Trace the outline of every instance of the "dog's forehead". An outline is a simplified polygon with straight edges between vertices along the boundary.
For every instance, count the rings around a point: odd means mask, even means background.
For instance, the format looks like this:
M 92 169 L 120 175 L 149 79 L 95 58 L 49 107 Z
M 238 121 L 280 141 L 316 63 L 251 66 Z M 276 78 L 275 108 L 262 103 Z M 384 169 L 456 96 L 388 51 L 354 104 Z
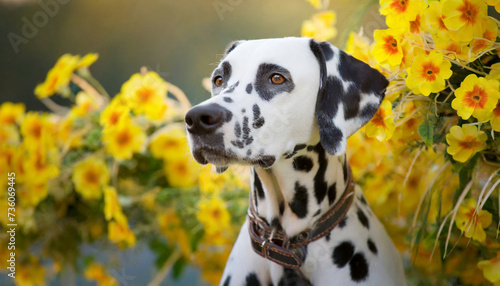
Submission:
M 292 71 L 300 71 L 312 65 L 318 64 L 310 48 L 310 39 L 304 38 L 281 38 L 279 39 L 274 39 L 252 40 L 241 42 L 224 58 L 222 62 L 227 62 L 231 64 L 232 68 L 236 70 L 241 68 L 247 70 L 263 63 L 270 63 L 279 65 Z

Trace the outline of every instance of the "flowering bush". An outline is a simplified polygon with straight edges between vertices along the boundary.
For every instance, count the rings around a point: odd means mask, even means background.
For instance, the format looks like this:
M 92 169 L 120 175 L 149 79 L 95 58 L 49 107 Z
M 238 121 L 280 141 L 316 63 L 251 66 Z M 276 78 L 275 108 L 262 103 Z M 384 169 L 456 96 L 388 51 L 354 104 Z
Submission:
M 110 261 L 97 261 L 93 256 L 83 256 L 79 249 L 79 245 L 104 240 L 107 249 L 135 247 L 138 239 L 148 243 L 157 256 L 156 264 L 160 270 L 152 282 L 158 284 L 171 268 L 178 277 L 186 264 L 200 267 L 204 278 L 211 283 L 217 283 L 246 210 L 248 184 L 244 175 L 237 175 L 237 168 L 220 175 L 194 162 L 188 154 L 183 117 L 190 105 L 184 94 L 175 86 L 166 82 L 155 73 L 144 70 L 134 75 L 123 85 L 120 93 L 111 99 L 103 88 L 92 76 L 88 68 L 97 58 L 96 53 L 82 57 L 66 54 L 60 58 L 49 72 L 45 81 L 36 87 L 35 94 L 51 109 L 51 113 L 26 112 L 23 104 L 4 103 L 0 107 L 0 171 L 4 174 L 15 172 L 15 181 L 8 181 L 6 176 L 1 176 L 0 183 L 6 189 L 9 184 L 16 189 L 16 221 L 19 225 L 16 250 L 19 268 L 15 282 L 19 285 L 42 285 L 46 277 L 52 277 L 65 268 L 73 266 L 88 279 L 97 281 L 99 285 L 118 285 L 118 280 L 108 273 L 105 266 Z M 49 98 L 56 93 L 75 102 L 69 109 L 58 105 Z M 6 270 L 10 251 L 2 247 L 0 251 L 2 271 Z M 4 210 L 7 205 L 7 193 L 1 192 L 0 200 Z M 1 215 L 2 229 L 8 228 L 7 215 Z M 3 230 L 0 240 L 6 246 L 8 238 Z M 36 252 L 29 250 L 38 245 Z
M 248 193 L 247 172 L 233 167 L 223 174 L 216 174 L 208 167 L 201 167 L 189 157 L 183 118 L 190 105 L 182 91 L 153 72 L 143 69 L 124 83 L 119 94 L 111 98 L 88 69 L 99 57 L 93 53 L 82 57 L 67 54 L 61 57 L 47 75 L 46 80 L 35 88 L 36 96 L 51 109 L 50 113 L 26 112 L 23 104 L 3 103 L 0 107 L 0 173 L 15 172 L 17 238 L 16 253 L 20 266 L 15 282 L 21 285 L 38 285 L 69 267 L 101 285 L 117 285 L 118 281 L 106 268 L 110 261 L 82 255 L 80 245 L 100 241 L 106 248 L 117 250 L 133 247 L 140 241 L 146 242 L 157 256 L 158 275 L 151 282 L 156 286 L 171 269 L 177 278 L 186 264 L 199 267 L 205 280 L 216 285 L 246 212 Z M 366 197 L 406 260 L 407 278 L 414 283 L 435 284 L 439 283 L 468 284 L 500 283 L 500 245 L 497 240 L 500 211 L 498 190 L 500 183 L 500 90 L 500 44 L 498 38 L 498 21 L 487 15 L 488 4 L 500 11 L 500 2 L 495 0 L 397 0 L 380 0 L 380 13 L 386 17 L 387 29 L 374 31 L 372 42 L 361 33 L 351 33 L 346 44 L 346 51 L 385 74 L 391 82 L 382 105 L 372 120 L 349 139 L 348 157 L 356 180 L 363 187 Z M 327 1 L 307 0 L 319 11 L 303 23 L 302 34 L 323 41 L 336 37 L 336 13 L 328 9 Z M 57 94 L 74 102 L 70 108 L 57 105 L 49 98 Z M 9 254 L 6 248 L 0 248 L 0 263 L 4 272 Z M 7 215 L 1 215 L 0 220 L 2 230 L 8 227 Z M 7 196 L 3 191 L 0 195 L 0 205 L 7 206 Z M 13 182 L 2 176 L 0 182 L 3 189 Z M 1 230 L 0 243 L 6 245 L 8 237 Z

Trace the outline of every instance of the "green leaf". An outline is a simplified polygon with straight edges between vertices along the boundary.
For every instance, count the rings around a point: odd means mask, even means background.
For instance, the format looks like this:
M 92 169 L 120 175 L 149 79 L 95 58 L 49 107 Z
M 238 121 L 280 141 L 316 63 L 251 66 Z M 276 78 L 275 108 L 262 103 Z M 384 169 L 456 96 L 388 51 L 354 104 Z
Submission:
M 172 270 L 173 278 L 176 279 L 180 278 L 183 271 L 186 268 L 187 262 L 183 257 L 180 257 L 174 264 Z
M 191 235 L 190 240 L 190 247 L 193 252 L 195 252 L 196 251 L 199 244 L 204 235 L 204 231 L 202 230 L 201 230 Z
M 435 123 L 434 124 L 430 122 L 430 121 L 426 119 L 422 124 L 418 126 L 418 132 L 422 138 L 425 143 L 429 146 L 431 146 L 434 140 L 433 135 L 434 137 L 434 133 Z

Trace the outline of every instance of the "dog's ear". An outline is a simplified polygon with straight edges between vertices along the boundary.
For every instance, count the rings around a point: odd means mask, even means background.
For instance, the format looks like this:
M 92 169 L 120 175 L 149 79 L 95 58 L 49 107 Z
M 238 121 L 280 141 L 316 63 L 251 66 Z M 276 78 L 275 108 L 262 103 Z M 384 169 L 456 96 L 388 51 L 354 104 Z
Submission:
M 228 44 L 226 48 L 224 53 L 224 57 L 226 56 L 232 51 L 240 44 L 244 42 L 244 40 L 236 40 L 238 41 L 233 41 Z
M 384 97 L 388 81 L 383 75 L 363 62 L 356 59 L 327 42 L 318 43 L 312 39 L 309 46 L 320 64 L 320 85 L 318 93 L 315 112 L 320 135 L 320 142 L 328 153 L 334 155 L 340 155 L 346 152 L 347 138 L 357 131 L 371 119 L 377 111 Z

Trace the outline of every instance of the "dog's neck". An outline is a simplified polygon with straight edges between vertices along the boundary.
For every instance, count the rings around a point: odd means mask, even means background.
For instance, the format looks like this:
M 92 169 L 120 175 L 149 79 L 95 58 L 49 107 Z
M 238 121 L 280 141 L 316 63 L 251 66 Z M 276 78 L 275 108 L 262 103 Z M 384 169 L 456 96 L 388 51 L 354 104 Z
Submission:
M 345 189 L 347 177 L 347 168 L 345 156 L 332 156 L 325 151 L 320 143 L 313 145 L 297 145 L 293 151 L 283 155 L 270 169 L 252 168 L 252 186 L 251 193 L 256 213 L 270 225 L 277 229 L 282 228 L 288 236 L 293 236 L 304 230 L 308 229 L 338 201 Z

